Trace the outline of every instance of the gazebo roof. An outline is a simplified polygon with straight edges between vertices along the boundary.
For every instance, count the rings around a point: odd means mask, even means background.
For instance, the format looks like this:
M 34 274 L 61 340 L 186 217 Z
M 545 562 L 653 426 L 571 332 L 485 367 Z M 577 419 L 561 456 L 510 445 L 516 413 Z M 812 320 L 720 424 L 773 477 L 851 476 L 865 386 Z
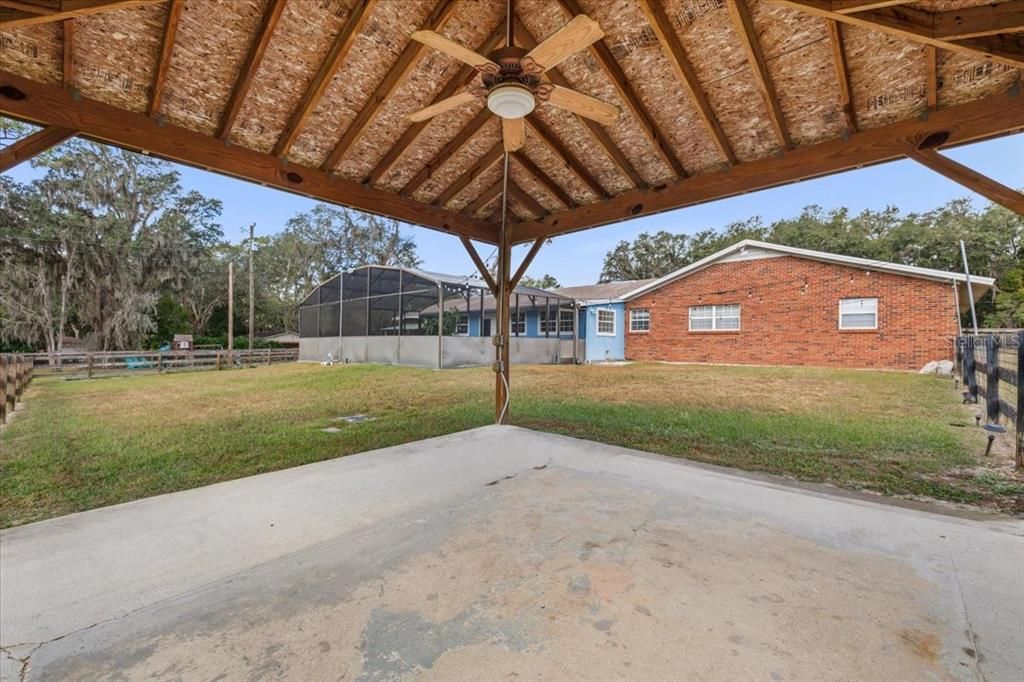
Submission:
M 1020 130 L 1024 125 L 1020 70 L 1024 63 L 1024 2 L 972 0 L 622 0 L 522 0 L 516 3 L 515 42 L 528 50 L 582 12 L 596 20 L 606 36 L 546 73 L 551 81 L 616 105 L 622 113 L 608 126 L 542 103 L 527 119 L 525 147 L 510 155 L 509 205 L 513 243 L 531 240 L 910 155 L 935 164 L 935 149 Z M 79 135 L 474 239 L 497 242 L 503 153 L 500 120 L 478 99 L 422 123 L 410 123 L 407 115 L 457 92 L 479 76 L 473 68 L 410 39 L 412 32 L 428 28 L 485 55 L 505 39 L 505 0 L 230 0 L 0 0 L 0 103 L 5 114 L 48 127 L 37 146 Z M 29 155 L 32 144 L 8 154 Z

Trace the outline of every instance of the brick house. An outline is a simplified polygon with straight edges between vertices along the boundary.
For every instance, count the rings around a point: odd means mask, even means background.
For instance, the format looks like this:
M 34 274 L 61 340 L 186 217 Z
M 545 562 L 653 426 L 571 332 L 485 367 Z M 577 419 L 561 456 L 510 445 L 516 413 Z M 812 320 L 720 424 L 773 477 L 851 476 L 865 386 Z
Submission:
M 952 340 L 959 332 L 959 314 L 969 306 L 965 275 L 746 240 L 622 295 L 625 359 L 720 363 L 831 366 L 858 368 L 918 369 L 931 360 L 952 358 Z M 971 289 L 975 301 L 992 288 L 994 282 L 991 278 L 971 277 Z

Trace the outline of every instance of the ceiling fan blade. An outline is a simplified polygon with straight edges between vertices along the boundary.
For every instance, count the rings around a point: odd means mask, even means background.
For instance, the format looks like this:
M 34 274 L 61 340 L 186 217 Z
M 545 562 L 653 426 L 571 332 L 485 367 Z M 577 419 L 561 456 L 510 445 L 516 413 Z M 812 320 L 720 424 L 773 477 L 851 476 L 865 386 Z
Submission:
M 575 53 L 587 47 L 603 37 L 604 33 L 596 21 L 585 15 L 578 15 L 557 31 L 530 51 L 523 60 L 527 62 L 531 60 L 539 66 L 542 71 L 546 71 L 554 67 Z
M 495 62 L 433 31 L 425 30 L 418 30 L 411 34 L 412 39 L 433 48 L 480 70 L 498 73 L 499 67 Z
M 595 121 L 603 125 L 612 125 L 617 121 L 621 113 L 618 107 L 589 96 L 567 88 L 552 84 L 547 100 L 551 104 Z
M 469 92 L 462 92 L 434 103 L 409 115 L 407 119 L 412 122 L 419 122 L 427 120 L 437 115 L 453 109 L 468 103 L 476 99 L 476 95 Z
M 525 143 L 525 119 L 520 118 L 514 119 L 502 119 L 503 146 L 506 152 L 514 152 L 522 149 Z

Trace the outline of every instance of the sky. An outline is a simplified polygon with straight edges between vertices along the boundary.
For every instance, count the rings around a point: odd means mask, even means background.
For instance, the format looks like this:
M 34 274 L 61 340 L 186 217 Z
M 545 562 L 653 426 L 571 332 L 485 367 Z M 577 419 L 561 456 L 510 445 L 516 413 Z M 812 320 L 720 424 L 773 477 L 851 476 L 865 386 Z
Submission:
M 720 229 L 733 222 L 760 215 L 765 223 L 797 216 L 804 206 L 816 204 L 828 209 L 846 206 L 856 212 L 866 209 L 880 210 L 893 204 L 905 212 L 924 212 L 959 197 L 970 197 L 979 208 L 988 200 L 912 161 L 902 160 L 654 215 L 556 238 L 542 248 L 527 274 L 536 277 L 550 273 L 564 286 L 595 283 L 600 275 L 605 254 L 620 241 L 632 239 L 642 232 L 662 230 L 690 234 L 706 229 Z M 269 235 L 282 230 L 290 217 L 315 205 L 313 200 L 236 179 L 174 164 L 184 187 L 222 200 L 224 208 L 221 221 L 226 238 L 237 242 L 247 233 L 249 223 L 256 223 L 256 235 Z M 1012 188 L 1024 188 L 1024 133 L 951 149 L 942 153 Z M 424 270 L 460 275 L 471 275 L 476 269 L 457 238 L 425 228 L 406 226 L 402 229 L 415 239 Z M 23 183 L 39 176 L 39 171 L 24 164 L 7 173 Z M 529 246 L 517 246 L 512 254 L 514 268 Z M 482 243 L 478 248 L 485 258 L 493 252 L 493 247 Z

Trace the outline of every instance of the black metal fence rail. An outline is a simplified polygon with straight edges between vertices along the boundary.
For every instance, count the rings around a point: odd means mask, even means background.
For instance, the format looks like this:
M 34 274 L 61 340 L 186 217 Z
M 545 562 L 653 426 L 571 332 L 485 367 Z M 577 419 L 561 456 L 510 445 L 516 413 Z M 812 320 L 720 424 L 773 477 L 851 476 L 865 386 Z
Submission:
M 0 354 L 0 425 L 6 424 L 14 413 L 18 403 L 23 401 L 24 392 L 33 377 L 33 364 L 26 354 Z
M 983 334 L 958 337 L 956 345 L 958 370 L 962 375 L 965 388 L 964 395 L 966 402 L 979 403 L 984 399 L 986 422 L 992 426 L 999 426 L 1004 419 L 1015 430 L 1016 442 L 1015 466 L 1019 469 L 1024 467 L 1024 331 L 1012 333 Z
M 298 348 L 267 348 L 248 350 L 206 350 L 167 352 L 149 351 L 76 352 L 58 354 L 52 357 L 45 353 L 24 354 L 25 358 L 33 364 L 37 376 L 56 375 L 72 378 L 89 378 L 104 376 L 224 369 L 275 364 L 282 362 L 296 362 L 298 358 Z

